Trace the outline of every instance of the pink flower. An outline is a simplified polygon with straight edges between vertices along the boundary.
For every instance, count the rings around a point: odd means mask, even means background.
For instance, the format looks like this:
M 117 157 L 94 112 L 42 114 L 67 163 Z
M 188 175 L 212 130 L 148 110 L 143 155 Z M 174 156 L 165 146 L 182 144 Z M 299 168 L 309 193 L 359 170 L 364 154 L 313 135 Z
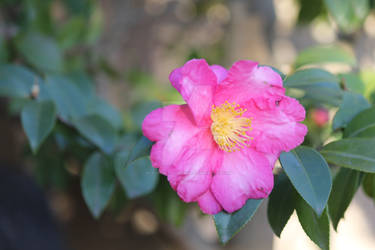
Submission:
M 294 99 L 286 96 L 281 77 L 268 66 L 260 66 L 255 62 L 245 60 L 236 62 L 229 70 L 217 65 L 209 66 L 204 59 L 195 59 L 187 62 L 183 67 L 175 69 L 170 75 L 170 81 L 187 103 L 183 105 L 171 105 L 154 110 L 146 116 L 142 126 L 144 135 L 155 143 L 152 148 L 150 157 L 153 166 L 159 169 L 160 173 L 167 176 L 172 187 L 185 202 L 197 202 L 204 213 L 215 214 L 222 210 L 232 213 L 241 208 L 248 199 L 260 199 L 268 196 L 273 188 L 273 167 L 281 151 L 289 151 L 302 143 L 307 132 L 306 126 L 298 122 L 305 120 L 305 109 Z

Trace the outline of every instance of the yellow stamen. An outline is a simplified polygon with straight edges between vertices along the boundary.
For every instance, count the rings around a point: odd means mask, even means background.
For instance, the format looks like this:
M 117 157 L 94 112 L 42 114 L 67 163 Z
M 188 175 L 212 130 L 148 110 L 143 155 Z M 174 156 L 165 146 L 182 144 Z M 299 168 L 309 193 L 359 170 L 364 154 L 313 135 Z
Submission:
M 246 146 L 249 146 L 249 143 L 252 138 L 246 133 L 251 130 L 251 119 L 246 117 L 242 117 L 243 113 L 247 111 L 246 109 L 241 109 L 239 104 L 226 102 L 218 107 L 213 105 L 211 113 L 211 118 L 213 122 L 211 126 L 211 131 L 214 139 L 221 149 L 228 152 L 231 152 L 239 150 Z

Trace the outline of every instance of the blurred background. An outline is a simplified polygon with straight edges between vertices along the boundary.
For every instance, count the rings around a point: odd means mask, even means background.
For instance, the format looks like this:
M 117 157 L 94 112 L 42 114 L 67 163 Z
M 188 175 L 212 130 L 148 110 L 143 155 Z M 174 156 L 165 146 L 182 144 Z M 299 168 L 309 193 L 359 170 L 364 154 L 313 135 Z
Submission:
M 183 102 L 180 96 L 171 86 L 168 80 L 169 73 L 192 58 L 204 58 L 211 64 L 220 64 L 228 68 L 235 60 L 248 59 L 275 67 L 285 74 L 293 72 L 293 64 L 299 52 L 311 46 L 338 44 L 357 57 L 356 77 L 363 89 L 368 82 L 375 82 L 375 14 L 372 1 L 359 1 L 350 22 L 337 16 L 335 21 L 323 0 L 114 0 L 0 0 L 0 62 L 25 65 L 43 76 L 46 72 L 63 73 L 86 84 L 94 86 L 96 92 L 106 103 L 105 112 L 122 124 L 128 136 L 139 135 L 140 124 L 147 113 L 161 105 Z M 71 143 L 73 131 L 57 124 L 55 134 L 47 138 L 35 156 L 31 152 L 17 114 L 25 101 L 17 97 L 10 100 L 5 98 L 0 98 L 0 162 L 7 168 L 17 169 L 17 174 L 27 176 L 40 186 L 52 214 L 51 218 L 58 225 L 56 229 L 66 249 L 82 250 L 157 249 L 318 249 L 304 233 L 295 216 L 291 218 L 280 239 L 273 235 L 267 221 L 266 203 L 262 205 L 253 219 L 236 237 L 225 246 L 219 243 L 212 218 L 201 214 L 195 205 L 184 205 L 169 187 L 164 178 L 160 177 L 156 190 L 153 194 L 130 201 L 118 186 L 104 214 L 96 221 L 90 213 L 81 194 L 79 177 L 84 161 L 92 150 L 83 143 Z M 331 249 L 375 249 L 375 212 L 373 200 L 366 197 L 361 188 L 346 214 L 346 219 L 339 224 L 338 233 L 331 231 Z M 316 104 L 308 119 L 309 126 L 317 131 L 309 141 L 321 141 L 325 138 L 333 113 L 323 105 Z M 330 72 L 347 72 L 352 69 L 345 65 L 328 65 Z M 16 180 L 3 188 L 11 195 L 13 187 L 21 185 Z M 37 95 L 42 94 L 43 89 L 33 89 Z M 363 2 L 369 3 L 361 9 Z

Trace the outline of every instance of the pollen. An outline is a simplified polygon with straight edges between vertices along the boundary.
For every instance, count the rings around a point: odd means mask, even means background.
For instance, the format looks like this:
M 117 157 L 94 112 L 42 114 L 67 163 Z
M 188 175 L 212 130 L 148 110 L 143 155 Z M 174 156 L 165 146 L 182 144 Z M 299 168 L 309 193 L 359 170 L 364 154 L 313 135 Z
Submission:
M 243 116 L 243 114 L 248 110 L 241 108 L 239 104 L 233 103 L 226 102 L 217 107 L 213 105 L 211 113 L 212 124 L 211 127 L 211 131 L 215 141 L 221 149 L 227 152 L 232 152 L 240 150 L 245 147 L 249 145 L 251 138 L 248 134 L 249 131 L 251 131 L 251 119 Z

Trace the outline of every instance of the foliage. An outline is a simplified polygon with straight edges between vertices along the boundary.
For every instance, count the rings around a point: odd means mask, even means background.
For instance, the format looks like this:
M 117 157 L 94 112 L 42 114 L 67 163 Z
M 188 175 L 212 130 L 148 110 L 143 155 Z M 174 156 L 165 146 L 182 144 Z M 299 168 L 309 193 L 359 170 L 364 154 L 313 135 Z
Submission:
M 139 103 L 130 111 L 121 112 L 95 94 L 95 85 L 92 79 L 98 72 L 108 73 L 108 65 L 90 55 L 101 28 L 100 9 L 95 1 L 64 1 L 62 7 L 69 17 L 61 22 L 48 11 L 53 1 L 30 0 L 26 1 L 3 1 L 0 5 L 3 9 L 7 27 L 17 27 L 17 33 L 5 32 L 6 36 L 0 39 L 0 96 L 8 98 L 11 114 L 19 116 L 30 146 L 37 179 L 46 186 L 66 187 L 73 178 L 72 171 L 80 175 L 82 193 L 88 207 L 95 218 L 99 218 L 103 212 L 114 206 L 126 206 L 128 202 L 117 202 L 142 197 L 153 204 L 162 218 L 172 223 L 182 224 L 187 206 L 178 199 L 176 195 L 152 166 L 148 156 L 152 143 L 140 135 L 140 125 L 146 113 L 162 105 L 156 101 Z M 331 222 L 336 230 L 357 190 L 361 186 L 370 198 L 375 200 L 375 110 L 373 106 L 375 93 L 375 73 L 358 71 L 356 59 L 352 53 L 338 46 L 308 48 L 298 55 L 293 65 L 293 71 L 285 78 L 284 83 L 289 95 L 296 97 L 306 108 L 309 133 L 303 146 L 281 154 L 280 159 L 282 167 L 275 171 L 275 186 L 268 202 L 268 220 L 275 234 L 279 237 L 291 215 L 295 210 L 306 234 L 322 249 L 329 249 L 329 226 Z M 316 16 L 328 12 L 335 20 L 344 33 L 352 33 L 360 27 L 370 8 L 368 1 L 362 0 L 356 5 L 353 0 L 337 1 L 301 1 L 301 13 L 308 11 L 307 5 L 318 3 L 309 15 L 300 14 L 300 22 L 309 22 Z M 225 244 L 250 220 L 263 200 L 248 200 L 243 208 L 231 214 L 221 212 L 213 216 L 220 239 Z M 317 127 L 309 117 L 310 111 L 322 107 L 336 112 L 332 122 L 324 127 Z M 331 73 L 322 66 L 330 63 L 344 64 L 350 68 L 350 72 Z M 129 76 L 134 82 L 151 81 L 147 76 L 136 74 Z

